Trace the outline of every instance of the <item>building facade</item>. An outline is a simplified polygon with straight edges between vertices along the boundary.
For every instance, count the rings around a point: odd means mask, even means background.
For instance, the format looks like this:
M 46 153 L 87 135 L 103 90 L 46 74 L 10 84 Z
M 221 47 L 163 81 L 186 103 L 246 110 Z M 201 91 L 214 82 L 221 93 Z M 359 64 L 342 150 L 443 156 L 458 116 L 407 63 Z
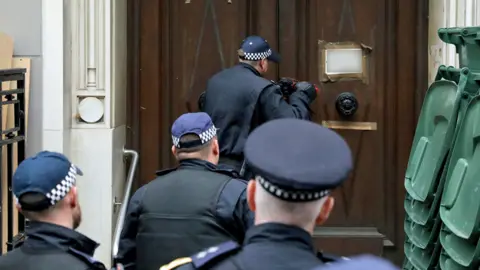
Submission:
M 112 240 L 118 208 L 118 202 L 122 201 L 127 168 L 123 153 L 124 147 L 129 147 L 133 144 L 127 141 L 128 136 L 140 136 L 134 132 L 145 135 L 153 127 L 133 128 L 129 123 L 136 120 L 126 112 L 133 110 L 141 117 L 149 114 L 152 107 L 143 107 L 131 99 L 132 95 L 127 78 L 132 78 L 131 74 L 144 72 L 145 63 L 129 66 L 136 60 L 129 60 L 128 55 L 138 54 L 130 44 L 135 21 L 140 19 L 128 10 L 136 4 L 126 0 L 0 0 L 0 30 L 12 36 L 15 42 L 15 56 L 32 57 L 30 110 L 27 153 L 31 154 L 43 149 L 58 151 L 67 154 L 81 167 L 85 174 L 78 182 L 81 203 L 84 216 L 80 231 L 102 244 L 95 255 L 104 262 L 110 262 Z M 436 35 L 436 29 L 444 27 L 480 25 L 480 3 L 476 0 L 431 0 L 418 2 L 428 6 L 418 8 L 420 18 L 428 16 L 428 43 L 421 46 L 428 58 L 422 65 L 428 66 L 425 82 L 433 80 L 438 65 L 454 65 L 458 63 L 453 46 L 444 45 Z M 152 6 L 151 13 L 141 15 L 162 19 L 158 7 L 172 8 L 171 12 L 179 12 L 180 5 L 207 5 L 209 0 L 176 1 L 174 5 L 171 1 L 154 1 L 142 0 L 143 5 Z M 156 46 L 151 36 L 147 38 L 140 33 L 156 34 L 148 29 L 143 29 L 133 37 L 145 46 Z M 167 106 L 171 100 L 162 100 L 162 96 L 157 95 L 158 107 Z M 389 246 L 388 232 L 383 234 L 382 245 Z M 148 53 L 138 56 L 137 62 L 148 61 Z M 141 178 L 148 178 L 154 172 L 141 172 Z M 261 5 L 274 5 L 277 1 L 262 1 Z M 153 49 L 152 59 L 162 57 Z M 169 152 L 155 159 L 168 159 Z M 193 59 L 176 59 L 170 61 L 193 61 Z M 159 73 L 169 73 L 163 68 L 158 68 Z M 224 1 L 231 5 L 240 0 Z M 141 153 L 140 157 L 146 159 L 150 157 Z M 149 171 L 154 167 L 143 164 Z M 145 28 L 159 26 L 144 24 Z M 368 234 L 368 237 L 376 237 L 375 233 Z M 152 85 L 162 86 L 153 80 Z M 402 197 L 402 191 L 394 191 Z M 415 50 L 413 46 L 405 50 Z M 141 179 L 140 184 L 149 179 Z M 153 2 L 166 2 L 159 5 Z M 330 1 L 324 1 L 328 7 Z M 353 10 L 362 8 L 353 6 Z M 134 147 L 140 151 L 143 147 Z M 169 62 L 174 69 L 174 62 Z

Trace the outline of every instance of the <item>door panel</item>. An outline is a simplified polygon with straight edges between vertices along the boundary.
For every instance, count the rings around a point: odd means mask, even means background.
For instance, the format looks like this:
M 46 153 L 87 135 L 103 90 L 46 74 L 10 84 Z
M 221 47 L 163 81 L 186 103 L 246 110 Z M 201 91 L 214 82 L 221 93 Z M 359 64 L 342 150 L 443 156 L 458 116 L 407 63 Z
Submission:
M 392 241 L 393 236 L 385 235 L 385 219 L 395 217 L 384 213 L 395 212 L 393 208 L 387 209 L 385 189 L 385 178 L 383 178 L 384 163 L 389 160 L 384 154 L 385 140 L 385 118 L 384 93 L 386 89 L 384 80 L 385 76 L 385 25 L 385 0 L 354 1 L 350 0 L 330 0 L 326 1 L 308 1 L 308 22 L 309 27 L 306 40 L 308 56 L 311 60 L 307 67 L 307 79 L 318 83 L 320 68 L 319 46 L 318 41 L 333 42 L 350 42 L 361 43 L 373 49 L 368 56 L 367 75 L 368 84 L 361 80 L 339 81 L 322 85 L 322 91 L 312 107 L 315 113 L 314 120 L 319 123 L 326 121 L 340 121 L 344 129 L 332 128 L 344 137 L 350 145 L 354 158 L 355 170 L 344 186 L 335 192 L 336 203 L 335 210 L 325 227 L 319 228 L 319 233 L 324 237 L 331 237 L 336 238 L 348 236 L 350 238 L 368 234 L 363 240 L 383 245 L 379 238 Z M 345 92 L 349 92 L 354 94 L 358 101 L 359 107 L 355 114 L 344 120 L 337 111 L 335 106 L 338 95 Z M 373 124 L 377 126 L 376 130 L 357 130 L 359 123 L 365 123 L 367 127 Z M 373 253 L 381 249 L 370 245 Z
M 170 16 L 169 39 L 168 65 L 167 70 L 172 92 L 171 102 L 172 106 L 170 112 L 174 118 L 185 112 L 187 101 L 193 110 L 198 110 L 195 106 L 197 98 L 204 89 L 207 78 L 222 69 L 233 65 L 236 61 L 235 57 L 239 40 L 245 35 L 247 26 L 246 20 L 247 8 L 246 1 L 235 1 L 230 4 L 226 1 L 194 0 L 187 4 L 183 1 L 172 0 L 168 2 Z
M 385 0 L 230 0 L 129 0 L 129 55 L 130 67 L 129 80 L 130 90 L 129 137 L 132 147 L 140 152 L 139 186 L 153 179 L 155 170 L 175 165 L 170 150 L 170 127 L 175 118 L 188 110 L 197 111 L 196 97 L 204 90 L 208 78 L 219 70 L 237 63 L 236 51 L 244 36 L 255 34 L 265 37 L 273 48 L 280 51 L 282 62 L 278 65 L 272 65 L 266 77 L 272 79 L 287 76 L 309 81 L 319 84 L 319 40 L 330 42 L 357 42 L 372 48 L 369 59 L 367 84 L 361 81 L 350 81 L 321 84 L 322 92 L 312 106 L 315 122 L 334 121 L 344 122 L 335 108 L 335 100 L 341 92 L 353 92 L 360 103 L 357 112 L 348 120 L 349 124 L 363 122 L 376 124 L 375 130 L 336 129 L 349 143 L 355 158 L 355 170 L 344 186 L 335 192 L 336 206 L 328 223 L 315 230 L 315 243 L 319 249 L 346 255 L 368 252 L 387 256 L 398 263 L 402 261 L 403 223 L 403 177 L 415 126 L 417 106 L 424 95 L 415 89 L 424 91 L 426 83 L 426 49 L 411 51 L 425 43 L 427 29 L 423 21 L 426 0 L 407 0 L 403 1 Z

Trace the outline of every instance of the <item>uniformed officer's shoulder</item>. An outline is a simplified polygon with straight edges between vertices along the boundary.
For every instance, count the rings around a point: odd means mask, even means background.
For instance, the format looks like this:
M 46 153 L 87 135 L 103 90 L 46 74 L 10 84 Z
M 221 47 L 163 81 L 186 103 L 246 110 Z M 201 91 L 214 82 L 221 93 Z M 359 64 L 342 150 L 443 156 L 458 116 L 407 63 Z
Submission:
M 218 260 L 225 257 L 225 256 L 230 255 L 240 250 L 241 246 L 237 243 L 233 241 L 229 241 L 219 245 L 208 248 L 198 253 L 191 257 L 192 259 L 192 263 L 196 269 L 200 269 L 208 264 Z
M 242 196 L 240 195 L 245 192 L 248 184 L 247 180 L 239 178 L 231 178 L 226 184 L 224 187 L 224 190 L 228 190 L 228 191 L 225 195 L 231 198 Z
M 208 248 L 190 257 L 186 258 L 180 258 L 173 261 L 168 264 L 161 267 L 160 270 L 185 269 L 208 269 L 211 264 L 219 261 L 224 258 L 237 252 L 241 249 L 241 246 L 237 243 L 233 241 L 229 241 L 219 245 Z
M 268 80 L 266 79 L 264 80 L 268 83 L 267 84 L 264 88 L 264 89 L 269 88 L 280 88 L 280 85 L 276 82 L 272 80 Z
M 97 260 L 91 256 L 85 253 L 75 249 L 71 247 L 69 247 L 68 252 L 70 254 L 84 262 L 89 265 L 90 268 L 88 269 L 96 269 L 100 270 L 102 269 L 106 269 L 105 265 L 101 262 Z
M 214 167 L 207 167 L 209 170 L 214 172 L 229 176 L 229 177 L 234 178 L 239 178 L 239 174 L 236 170 L 229 167 L 230 166 L 225 166 L 221 164 L 218 165 Z
M 264 95 L 269 95 L 273 93 L 277 94 L 281 94 L 281 88 L 277 83 L 273 81 L 269 81 L 269 85 L 268 83 L 262 90 L 261 94 Z
M 27 255 L 28 257 L 28 255 L 22 252 L 21 249 L 15 249 L 13 250 L 8 252 L 0 255 L 0 269 L 8 269 L 7 267 L 14 265 L 18 265 L 18 263 L 24 260 Z
M 318 251 L 317 256 L 323 263 L 331 263 L 338 262 L 346 260 L 351 260 L 347 257 L 339 256 L 332 254 L 320 252 L 319 253 Z
M 248 184 L 248 180 L 240 178 L 232 178 L 232 181 L 239 184 L 241 186 L 245 186 L 245 188 Z
M 178 168 L 170 168 L 168 169 L 167 169 L 156 171 L 156 173 L 155 173 L 157 177 L 165 175 L 176 170 Z
M 258 76 L 255 75 L 251 77 L 251 82 L 253 83 L 261 89 L 263 90 L 269 88 L 273 86 L 275 87 L 278 86 L 274 81 Z
M 311 270 L 368 270 L 372 269 L 379 270 L 399 270 L 399 268 L 388 261 L 384 259 L 370 255 L 362 255 L 360 256 L 352 257 L 347 260 L 343 260 L 332 263 L 326 266 L 320 266 Z

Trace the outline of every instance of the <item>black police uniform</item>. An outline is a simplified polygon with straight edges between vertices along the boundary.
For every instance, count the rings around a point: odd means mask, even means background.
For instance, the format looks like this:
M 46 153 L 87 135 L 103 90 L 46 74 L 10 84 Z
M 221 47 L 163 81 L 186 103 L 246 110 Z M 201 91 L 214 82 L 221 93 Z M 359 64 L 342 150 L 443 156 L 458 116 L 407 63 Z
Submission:
M 344 140 L 334 132 L 319 125 L 305 120 L 289 119 L 281 119 L 268 122 L 253 131 L 245 144 L 245 159 L 255 175 L 257 188 L 262 188 L 277 198 L 291 203 L 315 201 L 329 195 L 330 191 L 337 187 L 346 179 L 353 166 L 350 149 Z M 166 265 L 161 270 L 178 269 L 242 269 L 255 270 L 274 269 L 278 270 L 287 269 L 309 269 L 332 262 L 332 258 L 316 252 L 311 234 L 300 227 L 272 222 L 267 222 L 253 227 L 247 231 L 246 239 L 242 246 L 232 241 L 208 248 L 188 258 L 181 258 Z
M 69 269 L 74 270 L 99 269 L 106 269 L 104 265 L 93 258 L 94 251 L 99 245 L 91 239 L 72 229 L 54 224 L 36 221 L 30 221 L 26 231 L 26 239 L 5 255 L 0 257 L 0 269 L 5 270 Z M 71 187 L 75 185 L 76 174 L 82 175 L 81 170 L 70 162 L 63 154 L 44 151 L 23 161 L 17 169 L 13 177 L 13 192 L 22 210 L 34 212 L 45 210 L 63 199 L 68 193 Z M 40 193 L 45 196 L 45 200 L 34 205 L 26 203 L 22 199 L 23 195 L 30 192 Z
M 142 187 L 134 194 L 129 205 L 119 247 L 118 261 L 123 263 L 126 269 L 157 269 L 161 265 L 179 256 L 187 256 L 201 250 L 206 247 L 230 240 L 242 242 L 246 231 L 253 223 L 253 214 L 248 208 L 246 200 L 246 182 L 235 178 L 239 176 L 232 170 L 220 169 L 213 164 L 206 161 L 194 159 L 180 161 L 179 168 L 159 172 L 157 179 Z M 179 141 L 184 134 L 195 133 L 203 140 L 200 144 L 206 143 L 215 137 L 215 128 L 209 116 L 205 113 L 193 113 L 183 115 L 175 122 L 172 128 L 173 142 L 176 148 L 185 148 Z
M 5 270 L 64 269 L 74 270 L 99 269 L 106 269 L 102 263 L 93 258 L 94 251 L 98 247 L 97 243 L 85 236 L 73 230 L 64 227 L 49 223 L 35 222 L 30 222 L 26 232 L 28 236 L 21 246 L 8 253 L 0 258 L 0 269 Z
M 297 91 L 291 95 L 288 104 L 283 98 L 280 87 L 273 82 L 266 79 L 253 67 L 248 64 L 241 63 L 233 67 L 221 71 L 208 80 L 204 98 L 202 110 L 210 115 L 214 123 L 219 129 L 218 133 L 220 148 L 221 164 L 227 164 L 240 171 L 243 161 L 243 148 L 248 135 L 257 126 L 267 121 L 279 118 L 289 118 L 310 119 L 309 105 L 316 97 L 316 92 L 313 86 L 303 91 Z M 263 38 L 256 36 L 250 36 L 243 41 L 241 48 L 245 54 L 239 57 L 249 60 L 256 60 L 267 59 L 278 62 L 279 56 L 269 46 Z

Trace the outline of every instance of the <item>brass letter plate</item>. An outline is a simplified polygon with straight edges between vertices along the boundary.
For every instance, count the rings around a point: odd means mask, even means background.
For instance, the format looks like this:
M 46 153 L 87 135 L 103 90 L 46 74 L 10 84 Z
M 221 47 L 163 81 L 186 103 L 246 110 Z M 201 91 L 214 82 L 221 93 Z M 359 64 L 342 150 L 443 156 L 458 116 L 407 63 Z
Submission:
M 377 123 L 375 122 L 364 122 L 344 121 L 322 121 L 322 125 L 328 128 L 333 129 L 339 129 L 360 130 L 368 130 L 370 131 L 377 130 Z

